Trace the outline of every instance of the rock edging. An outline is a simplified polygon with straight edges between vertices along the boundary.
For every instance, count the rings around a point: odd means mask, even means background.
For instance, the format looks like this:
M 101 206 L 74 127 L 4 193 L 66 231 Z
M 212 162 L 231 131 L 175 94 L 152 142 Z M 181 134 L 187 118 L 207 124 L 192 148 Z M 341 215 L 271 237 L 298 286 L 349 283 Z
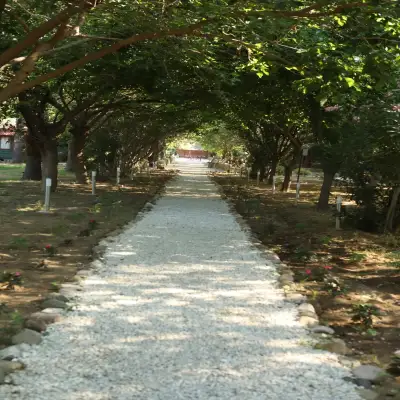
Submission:
M 138 212 L 134 219 L 124 226 L 114 231 L 92 248 L 92 254 L 93 260 L 86 268 L 78 270 L 71 283 L 67 283 L 61 284 L 58 292 L 51 293 L 41 302 L 42 310 L 31 314 L 24 323 L 24 329 L 14 335 L 11 339 L 12 345 L 0 350 L 0 384 L 12 384 L 12 379 L 9 375 L 14 372 L 25 368 L 25 365 L 18 360 L 33 346 L 39 345 L 42 341 L 48 325 L 59 322 L 65 315 L 66 311 L 72 307 L 71 303 L 79 294 L 83 289 L 80 283 L 94 271 L 104 266 L 103 260 L 107 245 L 114 237 L 119 235 L 147 213 L 162 196 L 165 191 L 165 184 L 157 190 L 152 199 L 145 204 L 141 211 Z M 173 175 L 170 179 L 174 179 Z
M 307 297 L 299 292 L 294 281 L 294 273 L 288 265 L 282 262 L 278 255 L 272 251 L 265 248 L 265 246 L 251 230 L 244 218 L 237 212 L 233 201 L 225 195 L 221 186 L 216 182 L 220 195 L 227 203 L 238 224 L 248 235 L 252 240 L 253 245 L 263 254 L 266 260 L 272 262 L 278 273 L 278 284 L 284 292 L 286 300 L 298 305 L 297 309 L 299 318 L 299 323 L 305 328 L 309 330 L 313 337 L 317 342 L 315 348 L 338 354 L 338 361 L 346 368 L 351 370 L 353 377 L 348 379 L 359 387 L 358 391 L 361 397 L 367 400 L 378 400 L 380 394 L 373 390 L 375 383 L 382 382 L 388 375 L 383 369 L 370 365 L 362 365 L 359 361 L 348 356 L 350 352 L 344 340 L 334 337 L 335 332 L 333 328 L 320 324 L 318 316 L 316 313 L 313 305 L 307 302 Z M 367 376 L 366 372 L 363 377 L 359 376 L 365 371 L 369 371 L 371 374 Z M 375 371 L 373 377 L 371 371 Z M 400 400 L 400 397 L 393 400 Z M 400 360 L 400 350 L 398 356 Z

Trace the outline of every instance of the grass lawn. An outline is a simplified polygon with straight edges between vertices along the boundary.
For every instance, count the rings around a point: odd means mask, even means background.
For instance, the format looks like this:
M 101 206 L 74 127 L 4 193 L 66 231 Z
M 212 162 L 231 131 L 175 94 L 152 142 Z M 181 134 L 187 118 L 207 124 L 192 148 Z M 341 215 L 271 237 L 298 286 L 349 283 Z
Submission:
M 10 164 L 6 163 L 8 164 L 0 164 L 0 181 L 9 181 L 20 180 L 22 176 L 22 174 L 24 170 L 24 164 Z
M 290 193 L 273 193 L 270 186 L 262 184 L 258 187 L 253 183 L 248 185 L 246 180 L 221 173 L 214 176 L 215 181 L 221 185 L 224 193 L 234 205 L 237 211 L 246 219 L 252 230 L 267 247 L 275 251 L 284 262 L 292 267 L 299 291 L 307 295 L 314 306 L 321 320 L 335 329 L 336 333 L 343 337 L 353 353 L 365 361 L 385 366 L 389 363 L 391 354 L 400 347 L 400 237 L 370 234 L 352 229 L 336 230 L 333 209 L 328 212 L 317 212 L 315 205 L 318 198 L 320 183 L 313 181 L 307 184 L 302 184 L 300 203 L 296 206 L 294 184 Z M 352 306 L 365 303 L 375 305 L 383 311 L 381 318 L 374 318 L 375 336 L 368 334 L 352 321 Z M 335 295 L 321 282 L 316 282 L 308 277 L 306 270 L 310 270 L 313 274 L 325 267 L 331 268 L 331 274 L 341 280 L 343 291 Z M 347 194 L 333 188 L 333 195 L 343 195 L 346 201 Z M 308 181 L 306 176 L 303 181 Z
M 18 164 L 0 163 L 0 181 L 14 181 L 21 180 L 24 169 L 26 164 Z M 59 178 L 68 178 L 73 179 L 73 174 L 69 172 L 66 172 L 64 166 L 60 165 L 59 168 Z
M 37 212 L 42 209 L 43 193 L 40 182 L 20 181 L 23 169 L 23 165 L 1 164 L 0 169 L 0 272 L 22 272 L 23 285 L 12 290 L 8 290 L 0 284 L 0 346 L 9 344 L 11 335 L 20 329 L 26 316 L 40 309 L 40 302 L 49 292 L 57 289 L 59 284 L 72 280 L 78 269 L 84 268 L 92 259 L 92 249 L 102 238 L 131 221 L 147 202 L 153 198 L 163 187 L 166 181 L 173 176 L 173 172 L 154 172 L 149 176 L 140 176 L 122 182 L 123 186 L 117 187 L 109 183 L 97 183 L 98 202 L 95 203 L 91 191 L 91 186 L 74 184 L 71 175 L 60 169 L 61 175 L 57 191 L 51 195 L 51 214 L 44 214 Z M 56 254 L 52 257 L 45 256 L 44 247 L 49 244 L 56 248 Z M 98 226 L 93 230 L 89 230 L 89 222 L 94 219 Z

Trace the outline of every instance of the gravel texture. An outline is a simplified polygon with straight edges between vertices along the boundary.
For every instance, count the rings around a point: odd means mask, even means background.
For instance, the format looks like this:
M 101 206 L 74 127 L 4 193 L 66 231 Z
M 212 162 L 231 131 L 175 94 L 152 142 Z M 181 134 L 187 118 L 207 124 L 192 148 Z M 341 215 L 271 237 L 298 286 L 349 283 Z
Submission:
M 225 201 L 221 200 L 216 187 L 206 176 L 207 168 L 198 162 L 179 162 L 181 176 L 168 184 L 166 193 L 148 213 L 142 215 L 120 235 L 108 241 L 103 263 L 96 262 L 96 269 L 82 284 L 84 289 L 76 294 L 76 310 L 68 312 L 63 320 L 50 326 L 40 345 L 34 346 L 20 358 L 28 369 L 12 375 L 14 385 L 0 385 L 0 399 L 65 400 L 176 400 L 183 399 L 214 400 L 360 400 L 355 387 L 342 379 L 351 373 L 339 364 L 336 355 L 313 349 L 308 343 L 307 333 L 297 321 L 296 304 L 286 301 L 277 283 L 278 275 L 272 262 L 265 259 L 257 248 L 252 245 L 249 234 L 240 227 Z

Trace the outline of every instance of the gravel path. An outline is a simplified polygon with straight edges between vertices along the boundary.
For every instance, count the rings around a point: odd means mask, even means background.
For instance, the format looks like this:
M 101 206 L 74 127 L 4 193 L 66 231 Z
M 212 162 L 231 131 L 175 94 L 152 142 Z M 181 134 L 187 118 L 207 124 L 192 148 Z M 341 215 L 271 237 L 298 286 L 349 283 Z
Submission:
M 359 400 L 355 388 L 342 379 L 350 373 L 340 366 L 335 355 L 315 350 L 306 345 L 306 332 L 296 323 L 296 307 L 285 300 L 276 283 L 277 274 L 273 265 L 265 260 L 236 221 L 225 202 L 220 199 L 216 186 L 206 177 L 206 167 L 197 162 L 187 163 L 180 161 L 181 175 L 167 186 L 167 192 L 148 213 L 134 223 L 108 245 L 103 262 L 84 283 L 75 309 L 62 321 L 49 327 L 42 344 L 31 349 L 22 359 L 29 367 L 12 377 L 17 386 L 7 385 L 0 386 L 0 399 L 61 400 L 173 400 L 185 399 L 214 400 Z

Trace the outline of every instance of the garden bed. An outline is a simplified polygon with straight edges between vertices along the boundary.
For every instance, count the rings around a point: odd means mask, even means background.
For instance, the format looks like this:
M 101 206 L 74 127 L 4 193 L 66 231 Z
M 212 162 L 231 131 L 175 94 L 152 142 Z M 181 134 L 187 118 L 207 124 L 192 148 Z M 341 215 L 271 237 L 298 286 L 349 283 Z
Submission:
M 7 272 L 21 276 L 23 283 L 12 290 L 7 290 L 4 284 L 0 287 L 0 347 L 9 344 L 10 336 L 22 327 L 25 316 L 40 309 L 39 303 L 51 291 L 56 291 L 61 283 L 70 281 L 79 269 L 84 268 L 93 258 L 92 248 L 104 237 L 133 220 L 146 203 L 153 198 L 164 186 L 166 182 L 174 175 L 172 171 L 157 171 L 148 176 L 138 176 L 132 180 L 122 181 L 122 187 L 117 187 L 110 183 L 97 183 L 97 200 L 91 193 L 91 186 L 73 184 L 71 175 L 62 172 L 58 189 L 51 197 L 51 214 L 38 213 L 42 209 L 43 193 L 38 182 L 19 181 L 22 171 L 18 166 L 0 165 L 0 273 Z
M 312 184 L 302 184 L 300 201 L 296 206 L 294 189 L 289 193 L 272 193 L 271 187 L 263 184 L 258 187 L 253 183 L 249 185 L 244 179 L 220 173 L 214 175 L 214 179 L 221 187 L 224 193 L 247 222 L 252 230 L 267 247 L 277 253 L 283 262 L 290 265 L 295 274 L 295 281 L 299 291 L 308 296 L 323 323 L 333 327 L 339 336 L 345 340 L 352 352 L 364 362 L 373 363 L 385 368 L 390 362 L 393 351 L 400 349 L 400 237 L 370 234 L 350 229 L 336 230 L 333 209 L 328 212 L 318 212 L 315 207 L 320 185 Z M 364 329 L 352 319 L 354 315 L 353 307 L 366 304 L 378 308 L 380 316 L 373 317 L 373 325 L 371 330 Z M 323 271 L 340 280 L 342 289 L 337 295 L 322 282 L 315 281 L 314 276 L 319 271 Z M 346 198 L 346 193 L 332 192 L 333 196 L 340 194 Z

